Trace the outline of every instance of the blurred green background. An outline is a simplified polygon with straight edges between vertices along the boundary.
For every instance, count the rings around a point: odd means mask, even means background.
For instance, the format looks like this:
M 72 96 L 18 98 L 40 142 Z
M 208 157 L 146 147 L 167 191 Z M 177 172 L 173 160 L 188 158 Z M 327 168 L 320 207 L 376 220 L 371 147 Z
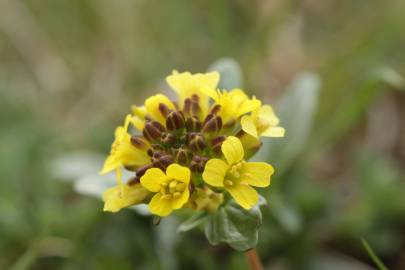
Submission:
M 62 0 L 0 0 L 0 269 L 248 269 L 244 254 L 233 251 L 226 246 L 210 247 L 200 230 L 175 234 L 177 219 L 166 219 L 159 227 L 152 226 L 152 219 L 129 210 L 115 214 L 103 213 L 101 200 L 75 193 L 73 188 L 74 172 L 69 174 L 70 162 L 86 167 L 88 153 L 108 153 L 114 129 L 120 123 L 132 104 L 141 104 L 148 95 L 167 89 L 163 79 L 174 69 L 204 72 L 215 60 L 230 56 L 240 64 L 245 90 L 276 106 L 287 132 L 285 139 L 268 141 L 260 155 L 278 168 L 271 186 L 264 194 L 269 200 L 269 207 L 263 209 L 264 217 L 258 250 L 266 269 L 375 269 L 360 240 L 363 236 L 390 269 L 405 269 L 405 82 L 405 2 L 401 0 L 332 1 L 328 0 L 283 1 L 279 0 L 230 1 Z M 54 163 L 57 159 L 68 168 L 55 173 Z M 61 161 L 59 157 L 85 149 L 87 154 L 71 156 Z

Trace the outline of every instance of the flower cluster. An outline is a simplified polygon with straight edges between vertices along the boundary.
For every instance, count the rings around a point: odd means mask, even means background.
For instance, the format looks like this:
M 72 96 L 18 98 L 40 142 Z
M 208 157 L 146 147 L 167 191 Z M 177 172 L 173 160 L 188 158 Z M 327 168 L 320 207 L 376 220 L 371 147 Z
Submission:
M 142 106 L 132 106 L 132 114 L 127 115 L 123 126 L 119 126 L 115 131 L 115 139 L 111 147 L 111 151 L 102 169 L 101 175 L 115 170 L 117 177 L 117 185 L 105 191 L 103 198 L 105 203 L 104 210 L 114 212 L 135 204 L 148 203 L 150 212 L 159 216 L 167 216 L 174 210 L 186 207 L 199 211 L 214 211 L 231 197 L 245 209 L 249 209 L 258 203 L 259 197 L 254 187 L 266 187 L 270 185 L 270 178 L 274 171 L 272 166 L 264 162 L 246 162 L 261 146 L 260 136 L 271 137 L 284 137 L 284 129 L 278 126 L 279 120 L 269 105 L 262 105 L 262 102 L 254 97 L 248 97 L 242 89 L 222 90 L 217 89 L 220 75 L 216 72 L 197 74 L 174 72 L 165 80 L 178 96 L 178 101 L 173 101 L 161 93 L 146 99 Z M 134 171 L 134 176 L 125 183 L 122 179 L 122 169 Z M 131 125 L 137 131 L 132 136 L 128 130 Z

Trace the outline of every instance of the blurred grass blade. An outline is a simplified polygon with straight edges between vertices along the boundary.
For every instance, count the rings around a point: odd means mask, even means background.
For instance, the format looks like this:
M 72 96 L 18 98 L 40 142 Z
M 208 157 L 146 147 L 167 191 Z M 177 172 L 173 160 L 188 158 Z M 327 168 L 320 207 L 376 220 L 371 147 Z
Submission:
M 379 270 L 388 270 L 388 269 L 378 257 L 373 250 L 367 241 L 363 238 L 361 240 L 364 248 L 365 248 L 367 252 Z
M 214 62 L 208 69 L 208 71 L 217 71 L 219 72 L 221 77 L 220 80 L 219 84 L 219 88 L 224 89 L 228 89 L 239 88 L 243 86 L 242 75 L 241 69 L 239 65 L 234 59 L 230 58 L 223 58 Z
M 35 262 L 37 258 L 37 251 L 35 247 L 31 246 L 22 256 L 20 256 L 14 265 L 9 268 L 9 270 L 22 270 L 31 269 L 31 267 Z

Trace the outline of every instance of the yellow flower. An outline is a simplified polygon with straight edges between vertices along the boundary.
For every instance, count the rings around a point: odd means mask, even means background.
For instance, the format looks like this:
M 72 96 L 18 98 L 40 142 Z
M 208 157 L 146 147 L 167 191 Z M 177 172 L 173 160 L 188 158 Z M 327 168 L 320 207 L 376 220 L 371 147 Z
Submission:
M 148 149 L 141 149 L 134 146 L 131 142 L 131 137 L 128 133 L 128 127 L 131 120 L 131 115 L 127 115 L 125 121 L 124 126 L 120 126 L 116 128 L 115 133 L 115 139 L 111 147 L 110 153 L 105 162 L 100 174 L 105 174 L 115 169 L 119 169 L 123 166 L 134 166 L 136 167 L 144 165 L 150 162 L 150 158 L 145 151 Z M 146 140 L 145 143 L 146 146 Z
M 147 116 L 151 119 L 160 122 L 163 126 L 165 123 L 166 117 L 162 114 L 162 110 L 159 108 L 160 104 L 164 105 L 170 110 L 175 110 L 175 107 L 173 103 L 169 98 L 162 94 L 157 94 L 146 99 L 144 105 L 145 106 L 132 106 L 132 111 L 134 115 L 132 119 L 132 123 L 138 130 L 142 131 L 145 125 L 145 120 Z
M 166 78 L 166 80 L 170 87 L 178 94 L 179 98 L 179 106 L 181 110 L 184 104 L 184 100 L 193 96 L 193 95 L 197 95 L 199 99 L 199 103 L 202 111 L 204 115 L 207 113 L 209 104 L 209 98 L 199 90 L 203 87 L 210 89 L 216 89 L 220 77 L 218 72 L 212 72 L 203 74 L 199 73 L 196 74 L 192 74 L 188 72 L 178 73 L 177 71 L 173 71 L 171 75 Z
M 279 122 L 278 118 L 275 114 L 271 106 L 265 105 L 254 111 L 253 111 L 251 115 L 246 115 L 241 118 L 241 124 L 243 131 L 256 138 L 260 136 L 271 137 L 283 137 L 285 133 L 284 128 L 278 126 Z
M 144 175 L 140 179 L 141 184 L 148 190 L 155 193 L 149 204 L 149 209 L 151 213 L 161 216 L 168 216 L 173 210 L 181 208 L 188 200 L 190 195 L 188 186 L 190 182 L 190 170 L 186 167 L 181 166 L 177 164 L 171 164 L 167 169 L 165 174 L 162 170 L 155 168 L 148 169 Z
M 211 186 L 223 188 L 228 191 L 238 204 L 248 210 L 258 203 L 258 192 L 250 186 L 261 187 L 266 187 L 270 185 L 270 178 L 274 171 L 272 166 L 264 162 L 246 162 L 243 160 L 244 156 L 244 152 L 243 147 L 239 139 L 230 135 L 223 143 L 221 149 L 226 160 L 226 162 L 220 159 L 210 159 L 207 163 L 203 175 L 203 180 Z
M 149 191 L 139 184 L 136 184 L 131 186 L 125 185 L 118 185 L 114 187 L 107 189 L 103 194 L 104 207 L 103 211 L 117 212 L 123 208 L 128 207 L 132 205 L 138 204 L 143 202 L 150 193 Z
M 212 98 L 215 102 L 214 106 L 216 105 L 220 105 L 219 117 L 220 115 L 224 124 L 234 119 L 237 119 L 244 114 L 251 112 L 255 110 L 261 106 L 261 101 L 254 97 L 251 99 L 245 94 L 243 90 L 239 89 L 234 89 L 229 92 L 225 90 L 215 90 L 204 87 L 201 91 Z

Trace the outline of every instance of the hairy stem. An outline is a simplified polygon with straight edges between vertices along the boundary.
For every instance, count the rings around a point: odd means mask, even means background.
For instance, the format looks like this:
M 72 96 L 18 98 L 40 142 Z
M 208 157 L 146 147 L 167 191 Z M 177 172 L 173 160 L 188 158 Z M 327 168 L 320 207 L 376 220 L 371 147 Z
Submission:
M 247 251 L 246 250 L 245 254 L 249 264 L 251 270 L 263 270 L 263 266 L 259 256 L 258 255 L 255 249 L 251 249 Z

